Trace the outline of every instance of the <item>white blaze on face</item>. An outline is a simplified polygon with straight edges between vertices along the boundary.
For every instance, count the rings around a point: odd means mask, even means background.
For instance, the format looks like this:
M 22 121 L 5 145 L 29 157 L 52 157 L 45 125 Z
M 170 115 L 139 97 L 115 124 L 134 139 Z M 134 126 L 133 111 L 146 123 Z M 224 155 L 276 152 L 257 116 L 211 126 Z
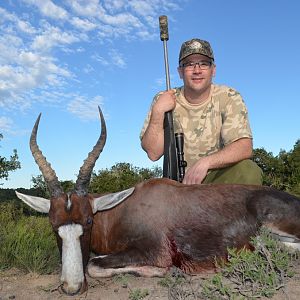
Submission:
M 81 285 L 84 280 L 83 266 L 82 259 L 82 254 L 80 244 L 80 237 L 83 233 L 83 229 L 81 225 L 77 224 L 70 224 L 59 227 L 58 232 L 59 235 L 62 239 L 62 267 L 61 282 L 67 284 L 69 290 L 76 290 Z

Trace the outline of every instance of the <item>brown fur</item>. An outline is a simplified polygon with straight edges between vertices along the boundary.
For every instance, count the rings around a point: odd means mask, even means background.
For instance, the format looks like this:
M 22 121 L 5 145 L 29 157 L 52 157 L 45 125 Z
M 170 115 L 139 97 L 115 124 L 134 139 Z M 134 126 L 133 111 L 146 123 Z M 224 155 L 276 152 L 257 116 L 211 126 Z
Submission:
M 300 238 L 300 203 L 299 199 L 286 193 L 266 187 L 242 185 L 184 185 L 165 179 L 156 179 L 143 182 L 136 186 L 135 192 L 125 202 L 110 210 L 96 213 L 92 230 L 91 243 L 91 250 L 99 254 L 111 254 L 104 258 L 94 259 L 90 262 L 102 268 L 118 268 L 130 265 L 149 265 L 161 267 L 170 267 L 174 265 L 189 273 L 197 273 L 201 270 L 214 267 L 214 257 L 227 258 L 227 247 L 234 247 L 238 249 L 245 247 L 250 248 L 249 240 L 251 236 L 255 235 L 260 225 L 272 223 L 274 227 Z

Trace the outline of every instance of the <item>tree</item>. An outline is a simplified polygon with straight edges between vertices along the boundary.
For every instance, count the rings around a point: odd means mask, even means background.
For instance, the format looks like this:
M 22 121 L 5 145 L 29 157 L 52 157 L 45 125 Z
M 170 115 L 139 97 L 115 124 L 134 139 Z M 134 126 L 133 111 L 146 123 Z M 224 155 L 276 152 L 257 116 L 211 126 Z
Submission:
M 37 175 L 36 177 L 32 176 L 31 180 L 33 184 L 33 188 L 36 192 L 38 196 L 46 198 L 50 198 L 50 193 L 48 189 L 47 185 L 42 175 Z M 65 180 L 67 181 L 60 181 L 61 186 L 64 192 L 68 192 L 74 189 L 74 182 L 70 180 Z
M 89 192 L 96 193 L 115 192 L 123 190 L 133 186 L 137 183 L 150 178 L 158 177 L 162 177 L 162 172 L 161 168 L 157 166 L 150 169 L 148 168 L 143 168 L 135 167 L 128 163 L 117 163 L 109 169 L 103 169 L 98 171 L 98 174 L 94 173 L 93 172 L 89 188 Z M 47 186 L 42 175 L 37 176 L 32 178 L 33 188 L 40 197 L 49 198 L 50 196 Z M 74 189 L 74 181 L 60 181 L 62 187 L 64 192 L 68 192 Z
M 3 157 L 0 156 L 0 179 L 4 179 L 7 180 L 8 178 L 9 172 L 14 171 L 17 169 L 21 168 L 21 165 L 18 159 L 17 151 L 15 148 L 13 151 L 13 155 L 11 155 L 9 161 L 7 158 Z M 4 137 L 2 136 L 4 135 L 0 134 L 0 140 Z M 1 182 L 0 184 L 1 186 Z
M 289 151 L 287 156 L 285 165 L 286 165 L 289 170 L 289 182 L 290 190 L 297 195 L 300 196 L 300 138 L 295 144 L 293 150 Z
M 137 183 L 142 181 L 148 179 L 155 177 L 161 177 L 162 171 L 160 167 L 155 167 L 151 169 L 135 167 L 128 163 L 117 163 L 109 169 L 99 170 L 97 175 L 94 173 L 92 176 L 90 187 L 90 191 L 94 193 L 117 192 L 128 188 L 133 186 Z
M 275 158 L 271 152 L 267 152 L 264 148 L 254 149 L 253 159 L 260 167 L 263 171 L 263 184 L 266 185 L 272 186 L 278 189 L 284 190 L 295 194 L 300 196 L 300 140 L 297 140 L 292 150 L 288 152 L 282 149 Z
M 37 196 L 47 198 L 51 197 L 46 183 L 42 175 L 38 175 L 36 176 L 32 176 L 31 181 L 33 184 L 32 188 L 36 191 L 37 195 Z

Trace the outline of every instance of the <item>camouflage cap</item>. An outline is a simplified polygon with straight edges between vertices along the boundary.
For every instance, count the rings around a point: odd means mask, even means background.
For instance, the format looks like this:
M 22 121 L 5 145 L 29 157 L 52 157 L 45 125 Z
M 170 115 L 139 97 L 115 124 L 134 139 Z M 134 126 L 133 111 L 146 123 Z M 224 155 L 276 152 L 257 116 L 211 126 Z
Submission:
M 214 57 L 212 49 L 210 45 L 207 41 L 194 38 L 185 42 L 182 44 L 179 56 L 179 62 L 188 56 L 194 54 L 199 54 L 204 55 L 214 60 Z

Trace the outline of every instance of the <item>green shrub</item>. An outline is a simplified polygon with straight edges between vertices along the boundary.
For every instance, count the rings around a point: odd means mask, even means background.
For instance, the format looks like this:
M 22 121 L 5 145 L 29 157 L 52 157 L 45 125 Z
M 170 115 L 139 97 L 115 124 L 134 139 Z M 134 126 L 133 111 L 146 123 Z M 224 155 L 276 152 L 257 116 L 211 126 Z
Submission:
M 252 243 L 255 247 L 255 251 L 244 250 L 228 249 L 228 262 L 224 263 L 215 263 L 220 271 L 207 279 L 198 279 L 188 275 L 180 276 L 180 273 L 166 276 L 157 283 L 164 287 L 168 288 L 168 295 L 169 299 L 178 300 L 194 300 L 198 299 L 213 300 L 225 300 L 259 299 L 263 297 L 272 297 L 278 290 L 283 288 L 290 277 L 294 275 L 295 266 L 298 262 L 295 261 L 299 259 L 299 252 L 292 251 L 272 238 L 266 230 L 262 229 L 260 235 L 252 239 Z
M 8 202 L 4 203 L 0 203 L 0 226 L 1 224 L 0 230 L 5 228 L 5 224 L 12 221 L 16 222 L 22 215 L 22 210 L 18 209 L 14 203 L 12 202 Z
M 141 300 L 143 299 L 149 295 L 149 291 L 146 289 L 138 289 L 140 288 L 132 290 L 129 293 L 129 299 L 132 300 Z
M 211 278 L 202 283 L 202 294 L 205 299 L 253 299 L 263 297 L 272 297 L 278 289 L 283 288 L 288 278 L 295 274 L 292 270 L 293 262 L 300 257 L 298 252 L 292 252 L 276 240 L 272 239 L 266 230 L 262 230 L 260 235 L 252 240 L 255 247 L 255 251 L 244 250 L 238 251 L 234 249 L 228 249 L 228 264 L 221 265 L 221 271 Z
M 22 213 L 19 208 L 18 210 L 16 207 L 12 202 L 9 202 L 5 203 L 0 203 L 0 247 L 1 251 L 0 252 L 0 269 L 4 269 L 10 267 L 8 256 L 11 254 L 6 254 L 6 243 L 8 234 L 9 234 L 15 230 L 15 225 L 21 217 Z
M 1 250 L 0 255 L 0 265 L 2 269 L 14 267 L 27 271 L 43 274 L 53 272 L 59 266 L 59 254 L 54 234 L 53 233 L 47 217 L 39 217 L 33 216 L 29 217 L 25 217 L 13 210 L 9 203 L 0 207 L 5 209 L 0 212 L 0 246 Z

